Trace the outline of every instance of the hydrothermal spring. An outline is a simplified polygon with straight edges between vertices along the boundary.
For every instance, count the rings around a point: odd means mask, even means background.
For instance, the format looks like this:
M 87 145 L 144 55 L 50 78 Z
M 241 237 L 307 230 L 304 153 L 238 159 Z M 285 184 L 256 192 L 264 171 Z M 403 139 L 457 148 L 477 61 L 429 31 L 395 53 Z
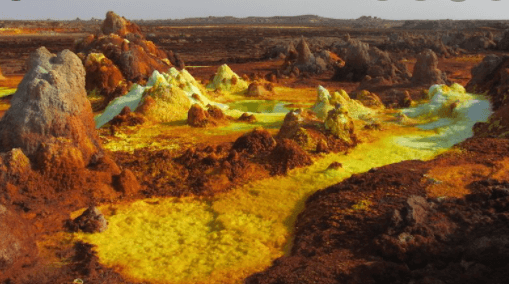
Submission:
M 481 96 L 467 94 L 461 86 L 456 84 L 450 87 L 441 85 L 432 86 L 429 91 L 430 101 L 417 107 L 401 110 L 416 127 L 402 125 L 406 123 L 383 122 L 385 131 L 373 132 L 373 137 L 350 150 L 348 154 L 341 153 L 324 155 L 316 159 L 311 166 L 291 171 L 287 176 L 279 176 L 252 182 L 211 198 L 165 198 L 142 200 L 127 204 L 107 205 L 101 207 L 109 222 L 109 227 L 104 233 L 88 234 L 76 234 L 80 238 L 95 245 L 100 260 L 104 265 L 117 268 L 126 278 L 162 283 L 241 283 L 245 277 L 268 267 L 274 259 L 289 251 L 294 223 L 298 214 L 303 210 L 306 198 L 316 191 L 337 183 L 354 174 L 364 172 L 372 168 L 411 159 L 428 160 L 445 151 L 454 144 L 472 136 L 472 125 L 478 121 L 486 121 L 491 113 L 489 102 Z M 343 169 L 327 169 L 332 162 L 341 162 Z

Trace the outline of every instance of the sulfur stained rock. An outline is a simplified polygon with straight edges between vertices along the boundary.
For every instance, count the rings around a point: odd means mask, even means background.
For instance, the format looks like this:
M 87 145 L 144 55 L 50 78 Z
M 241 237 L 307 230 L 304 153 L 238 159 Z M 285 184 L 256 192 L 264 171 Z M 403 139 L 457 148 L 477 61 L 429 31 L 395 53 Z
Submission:
M 351 137 L 354 133 L 354 124 L 351 118 L 348 114 L 347 110 L 341 107 L 336 107 L 328 112 L 327 118 L 325 120 L 324 124 L 325 128 L 331 132 L 335 137 L 342 140 L 347 143 L 352 144 L 353 142 Z

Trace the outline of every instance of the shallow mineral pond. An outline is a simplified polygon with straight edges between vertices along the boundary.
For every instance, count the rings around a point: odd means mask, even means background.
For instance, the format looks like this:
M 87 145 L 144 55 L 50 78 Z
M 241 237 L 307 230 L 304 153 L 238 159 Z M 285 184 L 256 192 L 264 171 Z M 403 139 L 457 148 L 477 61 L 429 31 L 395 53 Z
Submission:
M 384 122 L 384 131 L 371 131 L 363 138 L 363 142 L 348 153 L 328 154 L 315 159 L 315 163 L 309 167 L 293 170 L 286 176 L 279 176 L 252 182 L 211 198 L 170 198 L 141 200 L 126 204 L 104 205 L 101 209 L 108 219 L 109 227 L 105 232 L 94 234 L 78 234 L 74 236 L 95 245 L 100 261 L 107 266 L 114 267 L 129 279 L 159 283 L 241 283 L 245 277 L 268 267 L 274 259 L 283 255 L 290 250 L 293 227 L 297 216 L 303 209 L 306 198 L 316 191 L 337 183 L 355 173 L 365 172 L 372 168 L 411 159 L 427 160 L 447 150 L 450 145 L 443 140 L 448 138 L 448 126 L 432 130 Z M 214 133 L 226 132 L 240 129 L 231 126 L 216 129 Z M 341 162 L 343 169 L 326 169 L 333 162 Z M 483 103 L 483 112 L 489 115 L 489 104 Z M 449 126 L 463 125 L 461 121 L 452 121 Z M 454 128 L 455 131 L 471 131 L 467 128 Z M 275 118 L 267 114 L 267 119 L 273 123 Z M 469 135 L 457 133 L 464 139 Z M 263 123 L 264 115 L 257 118 Z M 355 210 L 364 210 L 367 208 L 351 208 Z M 481 103 L 487 101 L 476 97 Z

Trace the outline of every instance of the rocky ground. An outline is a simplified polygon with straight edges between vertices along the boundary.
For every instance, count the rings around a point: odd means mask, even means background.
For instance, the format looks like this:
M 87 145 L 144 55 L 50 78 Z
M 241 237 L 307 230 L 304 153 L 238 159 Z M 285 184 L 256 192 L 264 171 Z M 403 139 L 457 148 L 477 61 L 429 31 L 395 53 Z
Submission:
M 0 223 L 5 229 L 0 234 L 0 282 L 5 283 L 69 283 L 81 277 L 88 283 L 131 283 L 114 269 L 102 266 L 90 244 L 68 240 L 37 247 L 48 236 L 62 232 L 103 230 L 106 222 L 93 206 L 80 218 L 71 221 L 70 212 L 98 204 L 121 202 L 156 196 L 212 196 L 248 181 L 286 174 L 290 169 L 308 166 L 323 152 L 347 152 L 363 139 L 354 134 L 352 119 L 339 107 L 332 105 L 324 114 L 325 126 L 312 114 L 298 111 L 289 113 L 276 129 L 249 131 L 196 140 L 201 130 L 229 124 L 239 118 L 228 117 L 219 110 L 194 104 L 189 110 L 187 124 L 197 128 L 187 134 L 158 137 L 175 139 L 178 149 L 115 151 L 103 149 L 102 142 L 115 139 L 115 132 L 127 134 L 135 128 L 123 128 L 144 123 L 143 115 L 125 109 L 110 129 L 95 130 L 92 119 L 94 111 L 103 109 L 109 101 L 126 93 L 129 85 L 146 82 L 152 72 L 174 66 L 181 70 L 186 65 L 193 76 L 204 84 L 211 83 L 218 66 L 226 62 L 239 76 L 229 80 L 249 82 L 254 98 L 285 101 L 297 106 L 316 102 L 316 86 L 321 85 L 332 90 L 343 89 L 367 106 L 386 109 L 405 107 L 424 98 L 423 90 L 436 83 L 460 83 L 472 91 L 486 92 L 494 106 L 495 115 L 488 122 L 474 126 L 476 136 L 455 146 L 453 151 L 429 161 L 407 161 L 374 169 L 317 192 L 309 197 L 295 224 L 293 244 L 288 254 L 275 260 L 266 270 L 247 277 L 245 283 L 507 283 L 508 238 L 507 215 L 509 193 L 507 159 L 509 152 L 507 114 L 507 57 L 509 36 L 503 23 L 457 23 L 463 30 L 453 34 L 443 30 L 451 23 L 404 22 L 382 30 L 368 29 L 380 20 L 361 18 L 347 27 L 337 24 L 281 27 L 222 24 L 216 27 L 192 26 L 169 26 L 162 23 L 138 22 L 139 26 L 108 14 L 106 21 L 80 23 L 64 26 L 49 22 L 42 29 L 8 22 L 7 27 L 24 27 L 16 34 L 0 31 L 0 86 L 17 87 L 21 95 L 0 97 Z M 89 102 L 85 97 L 98 87 L 102 103 Z M 277 87 L 301 90 L 289 93 L 277 92 Z M 435 25 L 436 32 L 420 30 L 427 25 Z M 253 123 L 257 118 L 243 117 L 245 123 Z M 334 122 L 350 120 L 339 128 Z M 89 55 L 102 52 L 105 59 Z M 217 89 L 211 96 L 222 97 Z M 41 122 L 34 113 L 47 118 Z

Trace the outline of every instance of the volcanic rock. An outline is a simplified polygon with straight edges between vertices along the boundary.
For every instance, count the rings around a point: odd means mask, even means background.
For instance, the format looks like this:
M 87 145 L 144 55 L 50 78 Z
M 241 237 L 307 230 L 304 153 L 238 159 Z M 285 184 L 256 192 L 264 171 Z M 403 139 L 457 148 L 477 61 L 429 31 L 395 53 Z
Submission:
M 120 175 L 116 176 L 114 179 L 114 185 L 117 190 L 127 195 L 132 195 L 136 194 L 139 190 L 140 189 L 140 185 L 131 170 L 127 169 L 126 169 L 122 171 Z
M 259 97 L 263 96 L 265 91 L 264 90 L 263 86 L 256 82 L 252 82 L 248 87 L 246 94 L 246 96 L 253 97 Z
M 92 91 L 98 87 L 106 87 L 101 89 L 101 93 L 111 100 L 111 97 L 125 94 L 127 89 L 118 89 L 119 83 L 130 85 L 132 83 L 144 83 L 152 74 L 156 70 L 161 72 L 165 72 L 173 65 L 183 65 L 182 61 L 176 64 L 177 57 L 173 53 L 169 54 L 157 48 L 153 42 L 146 40 L 138 26 L 122 17 L 120 17 L 113 12 L 109 11 L 106 16 L 101 28 L 104 35 L 90 35 L 86 37 L 80 42 L 77 43 L 75 50 L 83 61 L 87 71 L 87 91 Z
M 245 152 L 249 154 L 260 154 L 267 153 L 274 149 L 277 143 L 270 133 L 266 129 L 255 128 L 254 130 L 239 137 L 233 144 L 232 149 L 238 152 Z
M 416 85 L 427 85 L 427 86 L 435 84 L 447 84 L 448 82 L 446 75 L 437 68 L 438 64 L 438 59 L 436 55 L 433 51 L 428 49 L 424 51 L 417 56 L 417 62 L 416 62 L 412 76 L 412 83 Z
M 499 42 L 498 41 L 497 48 L 500 50 L 509 50 L 509 29 L 508 29 L 506 30 L 505 30 L 503 35 Z
M 311 51 L 307 42 L 304 38 L 301 38 L 294 52 L 293 48 L 293 43 L 289 48 L 288 55 L 286 58 L 284 63 L 281 68 L 283 74 L 289 76 L 298 76 L 301 72 L 305 72 L 310 73 L 319 74 L 325 71 L 330 67 L 334 66 L 337 64 L 330 55 L 329 52 L 324 52 L 313 54 Z
M 211 105 L 207 105 L 207 110 L 205 110 L 198 104 L 193 104 L 188 112 L 188 116 L 187 121 L 190 126 L 197 127 L 215 126 L 226 122 L 230 119 L 227 117 L 219 107 Z
M 325 129 L 329 130 L 335 137 L 349 144 L 353 144 L 352 137 L 354 134 L 354 126 L 353 121 L 349 115 L 346 109 L 339 106 L 329 111 L 324 123 Z
M 502 62 L 503 58 L 493 54 L 491 54 L 484 57 L 482 61 L 471 69 L 471 80 L 467 83 L 466 88 L 469 92 L 483 92 L 488 90 L 487 86 L 483 86 L 492 78 L 492 74 L 495 70 Z
M 371 108 L 378 109 L 384 109 L 385 107 L 384 105 L 378 96 L 374 93 L 364 90 L 363 90 L 357 94 L 356 100 L 360 101 L 363 105 Z
M 118 68 L 111 60 L 107 58 L 101 53 L 90 53 L 84 61 L 84 65 L 86 72 L 86 90 L 94 91 L 98 94 L 104 96 L 104 105 L 106 105 L 117 96 L 123 95 L 127 90 L 126 83 L 122 74 Z
M 386 82 L 391 85 L 393 82 L 405 81 L 410 77 L 405 65 L 394 59 L 386 52 L 382 51 L 375 47 L 370 47 L 369 45 L 358 40 L 349 40 L 345 46 L 340 48 L 340 57 L 344 59 L 345 65 L 336 68 L 333 78 L 335 80 L 342 80 L 358 82 L 365 79 L 367 74 L 373 81 L 370 85 L 374 85 L 374 82 Z
M 293 110 L 286 114 L 283 124 L 280 129 L 276 137 L 279 139 L 288 139 L 292 140 L 296 142 L 302 146 L 306 146 L 310 144 L 312 140 L 311 136 L 308 133 L 304 126 L 309 123 L 310 115 L 305 111 L 301 109 L 296 109 L 298 110 Z
M 106 18 L 101 26 L 101 30 L 104 35 L 115 34 L 122 36 L 124 36 L 129 33 L 141 34 L 141 30 L 136 24 L 132 23 L 124 18 L 119 16 L 112 11 L 107 11 Z
M 12 99 L 10 107 L 0 121 L 0 152 L 8 151 L 13 148 L 20 148 L 29 158 L 33 158 L 43 144 L 68 139 L 70 144 L 77 149 L 86 165 L 103 155 L 101 144 L 95 131 L 95 125 L 90 104 L 86 96 L 85 85 L 85 71 L 80 59 L 69 50 L 64 50 L 57 55 L 51 54 L 46 48 L 40 47 L 29 59 L 29 70 L 24 77 Z
M 99 209 L 94 206 L 91 206 L 86 210 L 78 217 L 73 220 L 70 225 L 72 231 L 82 231 L 86 233 L 99 233 L 105 231 L 108 227 L 108 223 L 104 216 Z
M 312 160 L 309 156 L 295 141 L 287 139 L 281 139 L 278 143 L 268 158 L 272 161 L 272 174 L 286 174 L 290 170 L 295 168 L 300 167 L 306 166 L 312 164 Z

